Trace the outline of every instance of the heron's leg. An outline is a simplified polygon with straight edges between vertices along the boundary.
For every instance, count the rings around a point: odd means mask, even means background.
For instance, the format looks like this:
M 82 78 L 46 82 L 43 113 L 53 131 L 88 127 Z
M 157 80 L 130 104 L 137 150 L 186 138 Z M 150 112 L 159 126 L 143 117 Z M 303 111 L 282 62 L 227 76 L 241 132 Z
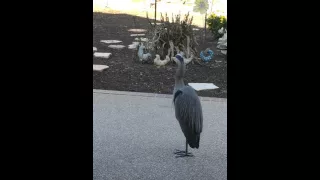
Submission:
M 186 154 L 187 156 L 188 150 L 188 144 L 186 139 L 186 152 L 185 150 Z
M 177 155 L 176 158 L 181 157 L 193 157 L 193 154 L 189 152 L 188 154 L 188 144 L 186 140 L 186 150 L 184 151 L 178 150 L 176 149 L 174 153 L 175 154 Z

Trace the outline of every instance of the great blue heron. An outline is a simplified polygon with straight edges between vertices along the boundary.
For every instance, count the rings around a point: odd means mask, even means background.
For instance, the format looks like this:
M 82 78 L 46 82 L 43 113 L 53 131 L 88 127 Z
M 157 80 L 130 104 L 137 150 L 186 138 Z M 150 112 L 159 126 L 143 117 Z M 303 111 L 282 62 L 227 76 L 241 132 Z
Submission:
M 178 66 L 175 76 L 175 83 L 173 101 L 175 109 L 175 115 L 177 120 L 178 120 L 183 133 L 186 139 L 186 151 L 177 150 L 175 151 L 176 157 L 180 157 L 193 156 L 192 153 L 188 153 L 188 144 L 192 148 L 199 148 L 200 136 L 202 131 L 203 121 L 203 117 L 201 104 L 198 96 L 196 92 L 193 88 L 189 86 L 185 86 L 183 79 L 185 73 L 186 65 L 182 56 L 178 54 L 176 58 Z

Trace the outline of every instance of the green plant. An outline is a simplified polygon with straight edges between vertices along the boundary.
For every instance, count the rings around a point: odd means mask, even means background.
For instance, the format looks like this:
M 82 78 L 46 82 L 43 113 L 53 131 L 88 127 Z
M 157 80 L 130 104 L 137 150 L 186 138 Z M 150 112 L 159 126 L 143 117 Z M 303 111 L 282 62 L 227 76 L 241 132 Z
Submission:
M 217 16 L 217 15 L 213 13 L 214 14 L 212 14 L 207 18 L 207 22 L 209 29 L 213 34 L 216 39 L 217 39 L 223 36 L 223 34 L 219 34 L 218 31 L 223 27 L 225 29 L 227 29 L 227 20 L 225 16 Z

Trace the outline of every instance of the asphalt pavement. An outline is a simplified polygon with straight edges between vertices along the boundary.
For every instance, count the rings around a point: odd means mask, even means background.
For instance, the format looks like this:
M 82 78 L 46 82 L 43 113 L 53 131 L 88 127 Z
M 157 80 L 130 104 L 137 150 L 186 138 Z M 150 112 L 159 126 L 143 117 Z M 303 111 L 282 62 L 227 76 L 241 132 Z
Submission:
M 115 91 L 97 90 L 93 90 L 93 180 L 107 180 L 111 179 L 124 180 L 136 179 L 183 180 L 227 180 L 227 99 L 215 98 L 200 98 L 202 104 L 204 120 L 199 149 L 192 149 L 189 147 L 188 151 L 193 153 L 194 157 L 175 158 L 174 151 L 176 149 L 185 150 L 185 138 L 175 117 L 172 101 L 172 95 L 168 95 L 145 93 L 138 93 Z

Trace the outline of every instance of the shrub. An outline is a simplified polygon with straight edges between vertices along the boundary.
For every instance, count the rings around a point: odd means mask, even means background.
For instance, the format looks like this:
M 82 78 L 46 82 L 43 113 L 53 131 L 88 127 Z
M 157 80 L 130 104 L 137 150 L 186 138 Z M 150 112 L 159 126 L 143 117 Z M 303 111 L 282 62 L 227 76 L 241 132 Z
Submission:
M 150 44 L 145 46 L 147 47 L 149 46 L 152 51 L 149 51 L 152 55 L 159 54 L 162 60 L 168 53 L 170 48 L 171 52 L 171 56 L 173 56 L 180 52 L 177 51 L 182 51 L 186 53 L 186 57 L 189 57 L 190 53 L 197 54 L 196 46 L 198 45 L 194 36 L 194 33 L 192 29 L 192 25 L 193 17 L 191 17 L 187 14 L 182 17 L 179 15 L 172 16 L 172 20 L 168 17 L 167 13 L 163 16 L 161 12 L 160 21 L 161 25 L 155 25 L 151 22 L 147 16 L 150 24 L 150 28 L 146 35 L 150 41 L 149 42 Z
M 223 34 L 219 34 L 218 31 L 223 27 L 225 29 L 227 29 L 227 20 L 225 16 L 217 16 L 217 15 L 213 13 L 214 14 L 212 14 L 207 18 L 207 22 L 209 29 L 213 34 L 215 39 L 217 39 L 223 36 Z

